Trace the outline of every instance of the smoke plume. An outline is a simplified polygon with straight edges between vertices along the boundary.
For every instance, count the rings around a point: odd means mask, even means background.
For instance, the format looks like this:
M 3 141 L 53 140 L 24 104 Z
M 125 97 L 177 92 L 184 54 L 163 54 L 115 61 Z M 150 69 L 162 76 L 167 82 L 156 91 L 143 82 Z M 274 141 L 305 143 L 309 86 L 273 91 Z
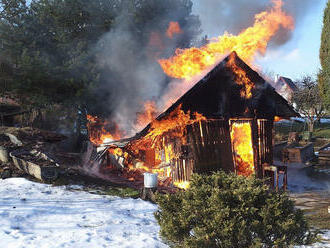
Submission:
M 101 89 L 99 90 L 99 94 L 106 94 L 108 95 L 106 104 L 110 110 L 111 115 L 109 119 L 114 120 L 122 131 L 128 131 L 127 135 L 132 135 L 136 130 L 132 130 L 137 112 L 141 111 L 144 102 L 148 100 L 158 98 L 164 86 L 166 77 L 155 59 L 150 59 L 146 58 L 147 51 L 148 47 L 141 44 L 141 40 L 137 39 L 134 34 L 128 26 L 128 20 L 122 17 L 117 18 L 118 25 L 113 29 L 102 37 L 98 43 L 97 48 L 99 56 L 98 59 L 99 66 L 103 69 L 102 82 L 104 82 Z

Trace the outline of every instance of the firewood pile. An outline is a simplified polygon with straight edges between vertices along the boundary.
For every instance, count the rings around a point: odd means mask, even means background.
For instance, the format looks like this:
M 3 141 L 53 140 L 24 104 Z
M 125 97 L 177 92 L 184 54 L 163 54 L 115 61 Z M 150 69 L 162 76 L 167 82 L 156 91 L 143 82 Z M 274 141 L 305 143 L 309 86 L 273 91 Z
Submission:
M 18 169 L 22 170 L 40 180 L 48 182 L 54 181 L 58 176 L 59 169 L 59 165 L 51 158 L 44 153 L 36 150 L 31 150 L 19 149 L 10 153 L 10 157 L 11 157 L 15 165 Z
M 52 132 L 26 127 L 22 128 L 10 127 L 0 127 L 0 176 L 3 178 L 20 175 L 28 174 L 40 180 L 45 181 L 55 180 L 58 177 L 59 161 L 74 160 L 63 155 L 67 155 L 57 150 L 55 143 L 66 138 L 65 136 Z M 53 159 L 58 157 L 60 159 Z

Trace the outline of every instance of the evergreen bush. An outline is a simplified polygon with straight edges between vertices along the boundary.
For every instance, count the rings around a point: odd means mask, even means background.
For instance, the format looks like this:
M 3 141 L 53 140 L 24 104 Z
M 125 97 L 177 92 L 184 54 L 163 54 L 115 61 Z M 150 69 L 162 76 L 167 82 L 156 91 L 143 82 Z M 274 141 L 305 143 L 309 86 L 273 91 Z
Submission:
M 308 224 L 301 210 L 295 209 L 293 201 L 283 192 L 279 193 L 271 191 L 258 179 L 217 172 L 211 175 L 193 175 L 189 189 L 173 194 L 157 195 L 157 202 L 160 209 L 154 214 L 161 228 L 160 233 L 173 247 L 219 247 L 224 248 L 243 247 L 288 247 L 293 244 L 306 244 L 312 242 L 315 238 L 315 234 L 311 232 Z

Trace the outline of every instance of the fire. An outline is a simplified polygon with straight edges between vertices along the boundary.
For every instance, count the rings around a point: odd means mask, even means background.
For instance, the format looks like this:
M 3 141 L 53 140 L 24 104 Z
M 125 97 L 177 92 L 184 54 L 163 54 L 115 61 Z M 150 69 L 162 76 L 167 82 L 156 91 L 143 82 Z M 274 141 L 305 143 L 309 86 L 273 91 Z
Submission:
M 191 184 L 187 181 L 183 181 L 181 182 L 174 182 L 173 184 L 177 187 L 183 189 L 188 189 L 190 185 Z
M 284 119 L 286 119 L 278 116 L 275 116 L 274 118 L 274 122 L 278 122 Z
M 233 35 L 226 32 L 222 36 L 212 39 L 210 43 L 200 48 L 193 47 L 188 49 L 176 49 L 175 56 L 168 59 L 160 59 L 159 62 L 162 68 L 166 74 L 174 78 L 189 78 L 202 72 L 202 71 L 215 64 L 219 58 L 232 51 L 236 51 L 236 52 L 240 58 L 249 63 L 253 62 L 255 54 L 264 54 L 268 43 L 281 27 L 291 30 L 294 28 L 294 22 L 292 17 L 283 12 L 282 7 L 282 0 L 273 0 L 273 8 L 255 15 L 255 21 L 253 26 L 246 29 L 237 35 Z
M 181 34 L 182 32 L 182 31 L 178 22 L 171 22 L 170 21 L 169 26 L 166 32 L 166 36 L 172 39 L 175 33 L 176 34 Z
M 149 123 L 153 121 L 156 117 L 158 113 L 157 107 L 155 102 L 153 101 L 146 101 L 144 104 L 143 108 L 144 108 L 142 112 L 138 113 L 137 114 L 136 123 L 135 128 L 138 130 L 143 128 Z
M 160 182 L 160 185 L 168 185 L 172 183 L 172 169 L 171 164 L 176 157 L 176 153 L 172 144 L 165 143 L 165 137 L 169 132 L 171 137 L 178 138 L 182 138 L 182 143 L 184 140 L 186 126 L 207 119 L 199 113 L 190 114 L 189 110 L 186 114 L 179 105 L 178 107 L 161 120 L 154 119 L 151 123 L 147 134 L 143 137 L 134 142 L 129 143 L 128 145 L 122 148 L 112 146 L 108 148 L 108 152 L 118 161 L 120 160 L 125 167 L 122 173 L 130 180 L 140 180 L 143 172 L 158 173 Z M 96 145 L 100 145 L 113 140 L 120 138 L 120 133 L 116 133 L 117 129 L 113 128 L 111 133 L 106 131 L 106 127 L 110 124 L 103 121 L 98 117 L 88 116 L 88 128 L 90 136 L 90 140 Z M 149 121 L 148 118 L 153 118 L 155 111 L 154 103 L 150 102 L 145 105 L 146 112 L 140 116 L 141 121 Z M 174 186 L 185 189 L 190 186 L 188 181 L 181 181 L 179 182 L 173 182 Z
M 94 116 L 87 114 L 87 116 L 86 116 L 88 121 L 91 122 L 97 122 L 98 120 L 99 119 L 95 116 Z
M 254 87 L 254 83 L 250 80 L 245 71 L 235 64 L 235 56 L 231 56 L 228 62 L 228 64 L 231 68 L 236 76 L 235 81 L 238 84 L 242 86 L 242 90 L 240 91 L 241 95 L 242 98 L 249 99 L 252 97 L 252 90 Z
M 252 133 L 251 126 L 249 122 L 232 122 L 231 131 L 230 133 L 231 137 L 232 144 L 234 156 L 235 165 L 237 174 L 247 176 L 251 175 L 254 171 L 254 158 L 252 140 Z
M 189 111 L 186 114 L 181 108 L 180 104 L 176 109 L 171 112 L 167 117 L 160 120 L 155 119 L 155 120 L 151 122 L 148 132 L 145 136 L 138 140 L 130 143 L 129 150 L 133 151 L 146 150 L 154 149 L 160 147 L 164 147 L 164 158 L 168 163 L 172 159 L 174 153 L 172 147 L 169 145 L 164 145 L 163 138 L 167 132 L 171 132 L 171 137 L 176 138 L 183 138 L 186 127 L 187 126 L 200 121 L 207 119 L 199 113 L 194 113 L 192 116 L 195 118 L 191 118 L 191 115 Z M 156 158 L 155 165 L 159 163 L 161 159 L 157 160 Z M 160 158 L 160 155 L 155 154 L 156 157 Z
M 104 144 L 105 143 L 120 139 L 122 137 L 122 133 L 120 131 L 118 127 L 115 123 L 110 123 L 106 121 L 104 121 L 99 118 L 95 116 L 87 115 L 87 119 L 88 121 L 87 125 L 89 136 L 90 141 L 96 145 Z M 112 130 L 113 131 L 108 131 L 108 129 Z
M 184 144 L 185 131 L 187 126 L 207 119 L 199 113 L 190 114 L 189 110 L 186 114 L 182 109 L 180 104 L 176 109 L 172 111 L 169 115 L 160 120 L 155 119 L 151 123 L 147 134 L 143 137 L 129 144 L 125 149 L 130 151 L 130 153 L 134 155 L 132 156 L 138 158 L 138 162 L 128 164 L 127 166 L 132 170 L 138 169 L 144 172 L 145 171 L 152 173 L 158 173 L 159 177 L 167 178 L 166 182 L 171 182 L 170 177 L 171 179 L 171 164 L 177 155 L 172 144 L 168 144 L 165 142 L 165 138 L 169 133 L 171 138 L 179 138 Z M 174 183 L 175 186 L 182 188 L 188 187 L 188 182 L 181 182 L 179 183 Z M 143 151 L 142 156 L 141 151 Z
M 186 126 L 206 120 L 201 114 L 197 113 L 184 112 L 181 105 L 162 118 L 154 119 L 158 113 L 156 102 L 146 101 L 142 113 L 137 113 L 136 124 L 137 130 L 150 122 L 147 132 L 141 137 L 121 148 L 112 147 L 107 150 L 114 156 L 122 158 L 127 178 L 134 180 L 141 176 L 143 172 L 157 173 L 165 178 L 164 182 L 171 183 L 173 173 L 172 168 L 179 155 L 178 148 L 186 144 L 185 138 Z M 240 58 L 251 64 L 257 54 L 265 55 L 269 40 L 277 33 L 280 28 L 284 28 L 290 30 L 294 28 L 294 19 L 282 10 L 282 0 L 273 0 L 273 7 L 268 10 L 255 15 L 254 25 L 242 31 L 237 35 L 233 35 L 226 32 L 221 36 L 211 39 L 209 44 L 198 48 L 194 47 L 187 49 L 177 49 L 174 56 L 168 59 L 162 59 L 158 60 L 163 70 L 168 76 L 192 82 L 191 78 L 196 75 L 201 76 L 201 72 L 212 66 L 228 53 L 235 51 Z M 230 131 L 236 174 L 248 176 L 254 173 L 254 158 L 251 126 L 249 122 L 237 122 L 233 121 Z M 88 128 L 91 142 L 98 145 L 124 137 L 116 124 L 103 121 L 97 117 L 88 116 Z M 241 88 L 240 93 L 242 98 L 251 99 L 254 85 L 244 70 L 240 69 L 235 60 L 235 56 L 231 56 L 227 64 L 234 73 L 235 81 Z M 169 38 L 173 38 L 175 34 L 181 34 L 182 30 L 177 22 L 170 22 L 165 35 Z M 149 46 L 163 48 L 162 36 L 157 33 L 151 33 Z M 172 182 L 177 187 L 185 189 L 189 187 L 189 181 Z M 179 139 L 179 145 L 174 145 L 166 139 Z M 180 91 L 176 83 L 173 91 Z M 202 128 L 200 128 L 201 136 L 203 137 Z M 165 95 L 167 100 L 170 98 Z
M 206 118 L 200 114 L 199 113 L 195 113 L 193 114 L 195 118 L 191 120 L 190 112 L 185 113 L 181 108 L 183 106 L 179 105 L 176 109 L 169 114 L 169 116 L 161 120 L 154 120 L 151 124 L 149 133 L 147 134 L 145 138 L 151 140 L 152 140 L 152 145 L 154 146 L 156 140 L 158 140 L 165 133 L 171 130 L 176 130 L 172 135 L 172 136 L 177 137 L 182 137 L 184 133 L 184 130 L 186 126 L 202 120 L 206 120 Z
M 119 157 L 125 156 L 123 150 L 119 148 L 109 148 L 109 150 L 108 150 L 110 153 Z

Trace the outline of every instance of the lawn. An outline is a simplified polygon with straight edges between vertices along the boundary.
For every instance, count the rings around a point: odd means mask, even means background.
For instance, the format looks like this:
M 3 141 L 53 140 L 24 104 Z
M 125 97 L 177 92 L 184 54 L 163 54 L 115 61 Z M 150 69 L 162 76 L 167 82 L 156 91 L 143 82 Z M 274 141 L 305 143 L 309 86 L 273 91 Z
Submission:
M 289 132 L 297 132 L 301 133 L 305 131 L 308 131 L 308 127 L 306 123 L 293 121 L 291 122 L 279 122 L 275 123 L 274 128 L 275 126 L 275 140 L 278 141 L 287 140 L 287 139 Z M 326 122 L 328 123 L 316 123 L 314 127 L 313 138 L 326 139 L 330 139 L 330 122 Z

